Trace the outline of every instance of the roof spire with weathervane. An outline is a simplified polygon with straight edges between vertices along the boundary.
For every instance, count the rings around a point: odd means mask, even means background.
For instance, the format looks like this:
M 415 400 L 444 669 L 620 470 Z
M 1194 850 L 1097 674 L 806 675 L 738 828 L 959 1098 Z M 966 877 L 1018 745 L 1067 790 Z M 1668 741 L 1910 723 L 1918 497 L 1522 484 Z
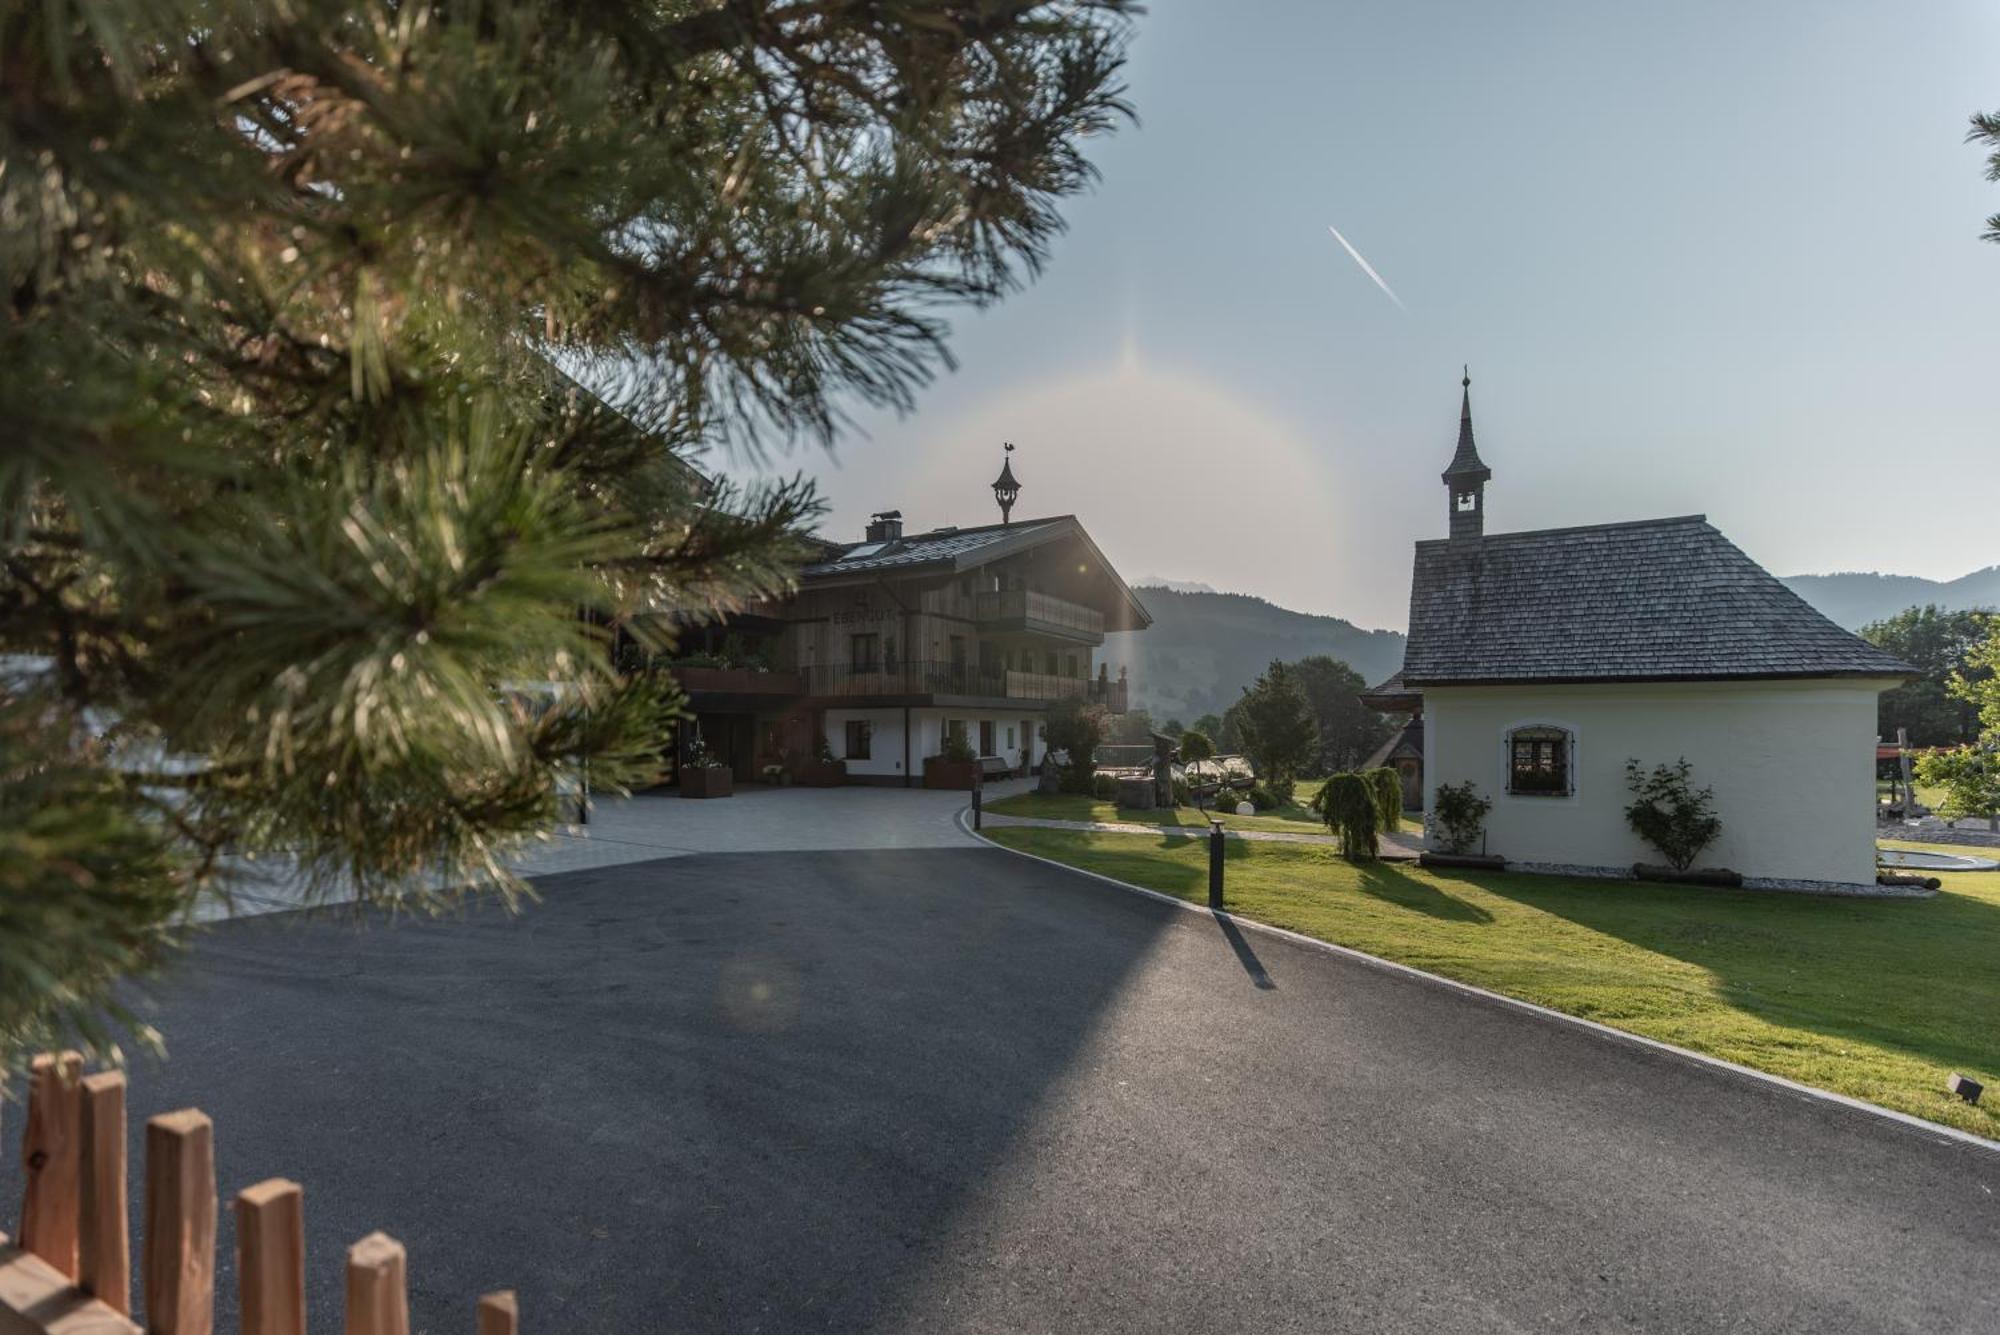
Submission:
M 1017 448 L 1011 443 L 1003 442 L 1003 470 L 992 485 L 992 489 L 1001 509 L 1003 526 L 1010 522 L 1010 512 L 1021 489 L 1011 470 L 1011 453 Z

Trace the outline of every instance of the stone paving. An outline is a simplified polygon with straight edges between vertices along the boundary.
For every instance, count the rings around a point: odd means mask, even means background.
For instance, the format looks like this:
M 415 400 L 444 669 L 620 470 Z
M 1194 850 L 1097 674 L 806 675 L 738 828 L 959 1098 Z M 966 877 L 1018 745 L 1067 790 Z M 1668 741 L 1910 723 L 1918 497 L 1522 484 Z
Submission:
M 747 785 L 729 798 L 690 801 L 669 790 L 592 800 L 588 824 L 559 824 L 509 863 L 511 869 L 527 878 L 705 853 L 832 851 L 966 847 L 973 843 L 957 821 L 969 798 L 965 792 L 855 786 L 823 789 Z M 234 863 L 240 879 L 227 900 L 209 899 L 196 910 L 198 920 L 211 921 L 352 901 L 353 889 L 337 887 L 312 896 L 300 875 L 282 859 L 266 859 L 259 865 Z M 987 784 L 984 797 L 990 801 L 1028 791 L 1030 781 L 1023 779 Z

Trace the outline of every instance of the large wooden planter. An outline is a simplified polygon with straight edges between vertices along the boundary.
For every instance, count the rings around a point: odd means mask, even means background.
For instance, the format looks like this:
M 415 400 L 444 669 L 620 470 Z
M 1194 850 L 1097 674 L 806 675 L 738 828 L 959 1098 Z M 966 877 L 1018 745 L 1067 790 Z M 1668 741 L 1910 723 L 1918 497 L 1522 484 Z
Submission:
M 1418 858 L 1420 866 L 1453 869 L 1469 869 L 1498 871 L 1505 869 L 1505 859 L 1497 855 L 1451 853 L 1439 851 L 1423 851 Z
M 845 762 L 837 760 L 827 761 L 814 760 L 805 762 L 799 766 L 794 781 L 801 786 L 812 787 L 833 787 L 845 785 L 846 780 Z
M 715 766 L 702 768 L 688 767 L 682 769 L 679 783 L 681 796 L 685 798 L 718 798 L 731 796 L 733 792 L 733 775 L 729 767 Z
M 924 759 L 923 786 L 928 789 L 969 791 L 978 784 L 980 769 L 977 760 L 958 761 L 948 760 L 941 756 L 932 756 Z

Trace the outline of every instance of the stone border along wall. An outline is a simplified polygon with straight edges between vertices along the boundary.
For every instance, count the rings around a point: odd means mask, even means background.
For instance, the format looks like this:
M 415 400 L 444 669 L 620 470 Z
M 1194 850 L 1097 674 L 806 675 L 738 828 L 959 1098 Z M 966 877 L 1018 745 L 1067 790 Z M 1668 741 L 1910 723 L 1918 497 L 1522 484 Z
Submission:
M 1878 898 L 1930 898 L 1939 892 L 1912 885 L 1889 885 L 1792 879 L 1746 877 L 1741 889 L 1839 897 Z M 1638 880 L 1629 868 L 1622 867 L 1511 861 L 1505 863 L 1505 870 L 1511 872 L 1631 881 Z M 1686 886 L 1693 889 L 1724 889 L 1728 887 Z

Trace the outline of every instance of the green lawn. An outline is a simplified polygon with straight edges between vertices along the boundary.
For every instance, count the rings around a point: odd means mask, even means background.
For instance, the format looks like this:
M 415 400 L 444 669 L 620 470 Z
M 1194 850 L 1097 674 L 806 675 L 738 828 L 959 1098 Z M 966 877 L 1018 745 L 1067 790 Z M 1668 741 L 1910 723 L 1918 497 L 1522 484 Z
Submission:
M 1947 1072 L 1960 1070 L 1995 1087 L 2000 1065 L 2000 872 L 1949 875 L 1939 896 L 1923 900 L 1840 899 L 1522 875 L 1431 871 L 1408 864 L 1353 864 L 1320 846 L 1231 841 L 1227 867 L 1229 908 L 1234 912 L 1614 1026 L 1992 1137 L 2000 1137 L 2000 1097 L 1973 1108 L 1943 1091 Z M 987 831 L 995 841 L 1197 902 L 1205 902 L 1207 850 L 1195 841 L 1014 827 Z
M 1946 796 L 1945 789 L 1918 782 L 1913 784 L 1916 800 L 1934 811 L 1944 803 Z M 1892 792 L 1892 784 L 1886 780 L 1877 780 L 1877 799 L 1887 800 Z
M 1328 835 L 1328 829 L 1308 805 L 1325 780 L 1299 781 L 1292 802 L 1275 810 L 1246 817 L 1235 815 L 1233 809 L 1225 812 L 1201 811 L 1191 807 L 1143 810 L 1119 808 L 1112 802 L 1074 794 L 1023 794 L 986 804 L 985 810 L 1000 814 L 1034 818 L 1100 822 L 1116 821 L 1206 829 L 1211 815 L 1224 821 L 1227 828 Z M 1416 831 L 1415 821 L 1404 821 L 1405 833 Z

